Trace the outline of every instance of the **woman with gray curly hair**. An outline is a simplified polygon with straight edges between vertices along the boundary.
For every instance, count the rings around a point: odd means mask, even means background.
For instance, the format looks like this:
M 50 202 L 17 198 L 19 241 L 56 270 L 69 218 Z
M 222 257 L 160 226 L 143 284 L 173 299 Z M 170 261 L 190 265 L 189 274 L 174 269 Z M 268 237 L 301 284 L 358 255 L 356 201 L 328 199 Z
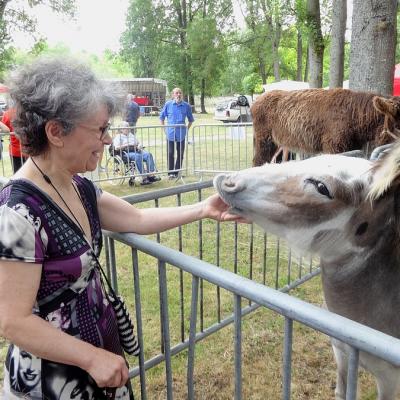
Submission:
M 227 212 L 227 206 L 216 194 L 201 202 L 190 206 L 152 209 L 138 209 L 117 197 L 103 191 L 79 174 L 95 170 L 104 145 L 110 145 L 112 140 L 108 132 L 109 120 L 118 110 L 116 98 L 88 67 L 74 60 L 62 59 L 42 59 L 23 67 L 13 76 L 9 84 L 11 96 L 15 104 L 14 127 L 29 158 L 0 194 L 0 335 L 11 342 L 6 361 L 4 389 L 6 398 L 59 399 L 73 398 L 71 394 L 84 393 L 84 399 L 132 399 L 133 395 L 128 377 L 128 368 L 119 338 L 115 314 L 103 287 L 97 260 L 102 247 L 101 229 L 148 234 L 159 232 L 206 217 L 222 221 L 239 219 Z M 26 378 L 15 384 L 16 368 L 23 364 L 14 358 L 21 353 L 29 356 Z

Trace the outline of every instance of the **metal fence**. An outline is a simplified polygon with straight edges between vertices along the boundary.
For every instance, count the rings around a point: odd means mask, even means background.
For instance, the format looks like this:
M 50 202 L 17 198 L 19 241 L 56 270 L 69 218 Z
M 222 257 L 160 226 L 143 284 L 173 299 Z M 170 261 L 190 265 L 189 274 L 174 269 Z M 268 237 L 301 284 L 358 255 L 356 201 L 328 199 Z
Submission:
M 396 339 L 283 293 L 302 284 L 320 272 L 313 261 L 294 260 L 288 247 L 277 238 L 266 235 L 253 226 L 212 223 L 201 221 L 194 227 L 178 227 L 174 241 L 169 234 L 164 245 L 161 234 L 152 240 L 133 234 L 122 234 L 105 232 L 107 267 L 112 281 L 117 290 L 122 277 L 118 276 L 119 262 L 117 255 L 129 249 L 131 253 L 129 269 L 132 273 L 129 295 L 134 297 L 137 332 L 142 350 L 138 363 L 130 372 L 130 378 L 140 377 L 141 400 L 148 398 L 146 372 L 160 363 L 165 363 L 166 399 L 174 399 L 172 358 L 186 349 L 187 353 L 186 379 L 188 399 L 202 398 L 202 388 L 194 385 L 194 377 L 197 342 L 207 337 L 212 341 L 216 332 L 230 324 L 235 325 L 231 343 L 234 350 L 234 392 L 231 397 L 242 399 L 242 318 L 259 307 L 265 307 L 285 317 L 282 362 L 282 389 L 281 398 L 287 400 L 291 398 L 292 346 L 295 340 L 293 336 L 293 321 L 297 321 L 320 332 L 338 339 L 351 346 L 346 400 L 355 400 L 357 393 L 358 361 L 359 351 L 366 351 L 400 367 L 400 341 Z M 175 196 L 177 204 L 181 204 L 184 195 L 191 195 L 190 201 L 200 200 L 204 190 L 211 186 L 211 182 L 201 182 L 155 192 L 130 196 L 125 199 L 131 203 L 153 202 L 157 207 L 163 198 Z M 143 309 L 148 310 L 148 293 L 142 294 L 143 278 L 151 263 L 144 255 L 150 256 L 158 269 L 153 278 L 158 280 L 159 316 L 144 314 Z M 159 337 L 159 352 L 155 354 L 148 346 L 154 346 L 154 327 L 156 323 Z M 191 297 L 185 291 L 184 276 L 189 276 L 191 281 Z M 153 326 L 153 334 L 146 336 L 146 324 Z M 187 254 L 194 244 L 198 254 Z M 205 281 L 212 285 L 213 289 L 205 291 Z M 184 241 L 188 236 L 192 246 L 185 247 Z M 180 306 L 172 305 L 175 295 Z M 228 301 L 232 307 L 223 307 L 224 302 Z M 231 294 L 222 298 L 222 290 Z M 189 328 L 186 322 L 189 317 Z M 228 252 L 224 254 L 224 246 Z
M 212 176 L 219 172 L 240 170 L 251 167 L 254 153 L 253 138 L 253 128 L 252 123 L 228 124 L 201 124 L 193 126 L 189 131 L 184 142 L 185 148 L 183 166 L 178 169 L 169 170 L 168 163 L 168 146 L 165 135 L 165 126 L 160 125 L 142 126 L 132 129 L 145 152 L 151 153 L 156 165 L 156 175 L 165 177 L 171 172 L 177 172 L 178 178 L 185 177 L 197 177 L 201 179 L 205 176 Z M 132 185 L 141 182 L 142 178 L 149 175 L 148 166 L 142 154 L 141 159 L 144 169 L 143 174 L 131 164 L 125 162 L 120 151 L 110 151 L 109 145 L 105 147 L 98 169 L 85 175 L 100 185 L 104 182 L 119 185 L 128 183 Z M 0 176 L 9 177 L 13 174 L 10 159 L 8 155 L 8 145 L 10 134 L 0 134 L 0 137 L 3 141 L 3 150 L 0 162 Z M 122 131 L 122 127 L 114 126 L 110 129 L 112 139 Z M 371 150 L 367 144 L 364 151 L 365 156 L 370 156 Z M 175 129 L 180 129 L 185 125 L 170 125 Z M 297 154 L 297 158 L 303 158 L 307 155 Z
M 253 134 L 251 122 L 242 124 L 203 124 L 192 127 L 187 134 L 185 142 L 184 160 L 181 168 L 170 171 L 168 165 L 168 147 L 165 135 L 166 127 L 161 125 L 147 126 L 142 126 L 132 129 L 145 152 L 151 153 L 155 162 L 157 176 L 166 176 L 171 172 L 179 173 L 178 177 L 187 176 L 202 176 L 208 174 L 214 174 L 219 171 L 230 171 L 251 167 L 253 155 Z M 121 151 L 109 151 L 109 146 L 105 146 L 104 152 L 100 161 L 98 169 L 86 175 L 99 184 L 103 182 L 114 184 L 138 183 L 145 176 L 149 173 L 147 164 L 142 154 L 142 163 L 145 170 L 141 172 L 123 159 Z M 0 175 L 10 178 L 13 172 L 10 159 L 8 155 L 8 147 L 10 134 L 0 134 L 3 141 L 3 150 L 0 162 Z M 112 139 L 124 129 L 118 126 L 112 126 L 111 131 Z M 181 129 L 185 125 L 171 125 L 175 129 Z

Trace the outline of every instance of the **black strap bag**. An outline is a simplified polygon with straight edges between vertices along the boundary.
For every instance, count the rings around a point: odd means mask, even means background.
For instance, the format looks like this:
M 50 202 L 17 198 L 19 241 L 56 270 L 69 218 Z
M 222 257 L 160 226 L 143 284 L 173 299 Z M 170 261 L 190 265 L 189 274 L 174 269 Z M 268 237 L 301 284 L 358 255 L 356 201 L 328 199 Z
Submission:
M 126 353 L 130 355 L 138 356 L 140 352 L 140 347 L 137 339 L 134 333 L 134 327 L 129 313 L 122 296 L 116 294 L 111 285 L 98 260 L 96 255 L 93 253 L 97 263 L 97 265 L 102 275 L 102 284 L 108 300 L 113 307 L 116 318 L 118 329 L 120 343 Z M 108 291 L 104 286 L 104 280 L 108 287 Z

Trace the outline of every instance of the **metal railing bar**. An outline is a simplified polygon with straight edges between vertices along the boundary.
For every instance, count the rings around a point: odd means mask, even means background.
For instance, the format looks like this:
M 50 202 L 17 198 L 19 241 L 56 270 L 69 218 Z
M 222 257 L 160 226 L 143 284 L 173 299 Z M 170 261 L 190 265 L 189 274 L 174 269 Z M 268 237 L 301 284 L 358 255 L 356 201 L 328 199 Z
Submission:
M 182 269 L 191 274 L 197 276 L 236 294 L 246 298 L 303 324 L 344 342 L 363 351 L 373 354 L 395 365 L 400 367 L 400 340 L 351 320 L 281 292 L 265 286 L 211 264 L 181 253 L 136 234 L 130 233 L 121 234 L 105 231 L 109 236 L 120 241 L 125 244 L 151 255 L 158 259 Z
M 219 220 L 216 225 L 216 233 L 217 231 L 216 238 L 216 265 L 220 267 L 220 251 L 221 231 L 221 226 Z M 221 297 L 220 288 L 221 287 L 217 286 L 217 319 L 219 323 L 221 320 Z
M 162 332 L 164 348 L 165 360 L 166 381 L 167 385 L 167 400 L 173 400 L 172 374 L 171 355 L 170 338 L 169 325 L 168 302 L 167 284 L 166 271 L 166 263 L 163 261 L 159 261 L 159 267 L 160 293 L 160 304 Z
M 249 228 L 250 232 L 249 249 L 249 279 L 253 280 L 253 267 L 254 247 L 254 224 L 250 224 Z M 249 300 L 249 304 L 251 304 L 251 300 Z
M 241 319 L 242 315 L 241 310 L 241 296 L 235 294 L 234 297 L 234 344 L 235 350 L 234 348 L 235 380 L 235 394 L 234 396 L 235 400 L 241 400 L 242 396 L 242 358 L 241 354 L 242 334 L 242 326 Z
M 185 322 L 184 313 L 184 286 L 183 271 L 179 269 L 179 286 L 180 300 L 179 298 L 180 304 L 180 314 L 181 336 L 181 341 L 185 341 L 185 331 L 184 320 Z M 182 225 L 181 224 L 178 228 L 178 249 L 181 253 L 183 250 L 182 229 Z M 177 195 L 177 205 L 179 208 L 182 204 L 181 194 L 179 192 Z
M 196 332 L 197 312 L 198 296 L 199 282 L 199 278 L 193 275 L 192 280 L 192 297 L 191 302 L 190 325 L 189 337 L 188 350 L 188 358 L 187 377 L 188 395 L 188 399 L 190 400 L 194 399 L 194 366 L 195 354 Z
M 202 340 L 215 333 L 234 322 L 234 314 L 221 321 L 221 323 L 217 323 L 207 328 L 202 332 L 196 333 L 195 340 L 196 343 Z M 159 354 L 144 362 L 144 366 L 146 370 L 151 368 L 159 364 L 165 360 L 165 354 Z M 189 339 L 186 339 L 185 342 L 174 345 L 171 349 L 171 356 L 175 355 L 188 348 L 189 346 Z M 242 309 L 242 317 L 247 315 L 253 312 L 261 306 L 254 304 L 252 306 L 248 306 Z M 139 375 L 139 367 L 135 366 L 130 371 L 130 378 L 133 378 Z
M 234 273 L 237 274 L 238 270 L 238 224 L 236 221 L 234 224 Z
M 202 280 L 200 280 L 200 330 L 203 331 L 204 329 L 204 284 Z M 199 253 L 199 259 L 202 260 L 203 258 L 203 221 L 199 219 L 198 224 L 198 235 L 199 239 L 198 243 L 199 249 L 198 247 Z M 199 203 L 202 199 L 202 193 L 200 188 L 197 192 L 198 195 L 197 200 Z
M 283 400 L 290 400 L 291 396 L 291 370 L 292 352 L 293 330 L 293 320 L 286 317 L 285 320 L 284 336 L 283 357 L 283 389 L 282 396 Z
M 137 337 L 139 345 L 141 350 L 139 354 L 139 373 L 140 377 L 141 397 L 142 400 L 146 400 L 147 398 L 146 382 L 145 375 L 145 361 L 144 354 L 143 327 L 141 307 L 141 299 L 140 284 L 139 271 L 138 252 L 136 248 L 132 248 L 132 254 L 133 276 L 135 307 Z
M 358 374 L 359 356 L 359 352 L 356 348 L 352 347 L 350 349 L 350 353 L 348 356 L 348 370 L 347 381 L 346 396 L 346 400 L 357 400 L 357 392 Z
M 280 238 L 277 238 L 276 252 L 276 256 L 275 275 L 275 289 L 278 289 L 279 285 L 279 273 L 280 255 Z
M 288 286 L 291 282 L 291 275 L 292 259 L 292 255 L 291 248 L 289 248 L 288 253 L 288 267 L 287 272 L 288 282 Z M 312 272 L 311 270 L 310 272 Z
M 267 252 L 268 238 L 266 233 L 264 233 L 263 238 L 264 239 L 263 242 L 263 279 L 262 281 L 265 286 L 266 283 L 266 278 L 267 260 Z
M 110 239 L 109 240 L 109 250 L 110 270 L 110 276 L 109 276 L 111 283 L 112 287 L 116 294 L 118 294 L 118 285 L 116 267 L 115 245 L 115 244 L 114 240 Z
M 180 193 L 182 194 L 196 190 L 201 189 L 212 187 L 212 180 L 206 181 L 186 184 L 175 187 L 168 188 L 130 195 L 121 197 L 124 200 L 131 204 L 134 204 L 153 200 L 171 196 Z
M 226 327 L 234 322 L 234 316 L 233 314 L 224 319 L 219 321 L 201 332 L 196 333 L 195 341 L 198 342 Z M 166 359 L 162 353 L 146 361 L 144 365 L 145 369 L 149 369 L 162 362 Z M 185 339 L 185 342 L 177 344 L 171 348 L 171 355 L 175 355 L 189 347 L 189 341 Z M 254 302 L 251 306 L 247 306 L 242 309 L 242 317 L 247 315 L 262 307 Z M 278 290 L 286 293 L 298 285 L 294 284 L 294 283 L 289 286 L 286 286 Z M 131 378 L 136 377 L 139 373 L 139 369 L 136 367 L 131 371 L 130 376 Z M 303 277 L 302 281 L 297 284 L 303 283 L 312 278 L 317 274 L 314 271 L 313 275 L 309 275 L 308 277 Z
M 105 257 L 106 275 L 109 277 L 111 274 L 110 258 L 109 249 L 110 246 L 109 241 L 111 240 L 108 236 L 104 236 L 103 234 L 103 242 L 105 250 Z

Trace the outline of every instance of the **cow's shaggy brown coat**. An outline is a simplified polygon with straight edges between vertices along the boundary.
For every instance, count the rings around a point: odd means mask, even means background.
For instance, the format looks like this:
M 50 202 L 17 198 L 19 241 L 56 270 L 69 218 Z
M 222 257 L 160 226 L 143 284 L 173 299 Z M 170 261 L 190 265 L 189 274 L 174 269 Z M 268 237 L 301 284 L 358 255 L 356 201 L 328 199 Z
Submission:
M 279 145 L 291 150 L 308 154 L 325 153 L 339 153 L 352 150 L 361 149 L 367 142 L 371 142 L 372 147 L 392 142 L 396 131 L 400 126 L 400 97 L 385 98 L 371 93 L 357 92 L 345 89 L 308 89 L 310 90 L 287 91 L 276 90 L 264 94 L 257 99 L 251 108 L 254 129 L 255 151 L 253 165 L 258 166 L 271 161 Z

